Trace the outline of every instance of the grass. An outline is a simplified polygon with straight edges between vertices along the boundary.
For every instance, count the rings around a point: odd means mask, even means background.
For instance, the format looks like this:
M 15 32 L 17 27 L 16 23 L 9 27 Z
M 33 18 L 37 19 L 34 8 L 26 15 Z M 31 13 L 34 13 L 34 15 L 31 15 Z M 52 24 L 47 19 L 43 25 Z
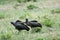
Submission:
M 27 9 L 33 9 L 38 8 L 38 7 L 31 4 L 32 5 L 27 6 Z
M 21 5 L 18 7 L 18 9 L 15 9 L 13 8 L 13 5 L 15 5 L 17 2 L 12 3 L 8 5 L 7 4 L 4 4 L 4 5 L 0 5 L 0 40 L 60 40 L 60 14 L 58 14 L 57 13 L 56 14 L 54 13 L 54 14 L 51 14 L 51 9 L 56 9 L 57 10 L 55 7 L 54 4 L 52 4 L 53 7 L 50 7 L 51 5 L 47 5 L 47 7 L 44 6 L 44 5 L 46 5 L 45 3 L 47 3 L 45 0 L 42 1 L 42 0 L 38 0 L 37 2 L 32 2 L 30 1 L 30 2 L 23 3 L 23 6 Z M 42 24 L 42 29 L 41 29 L 41 32 L 40 29 L 38 28 L 39 29 L 39 32 L 35 32 L 35 30 L 37 30 L 37 29 L 31 29 L 30 31 L 27 32 L 27 31 L 24 30 L 19 33 L 18 35 L 18 31 L 13 27 L 13 25 L 10 24 L 10 21 L 16 21 L 18 19 L 22 21 L 25 21 L 25 18 L 29 18 L 29 20 L 37 20 L 38 22 Z M 29 10 L 27 8 L 28 5 L 33 4 L 33 5 L 36 5 L 37 7 L 40 7 L 38 9 L 33 10 L 31 9 L 31 10 Z M 51 28 L 48 28 L 48 26 L 45 25 L 52 25 L 52 27 Z M 31 33 L 31 31 L 35 33 Z M 57 1 L 58 3 L 59 1 Z M 7 8 L 4 8 L 7 7 Z M 56 1 L 54 0 L 54 1 Z M 49 18 L 47 19 L 47 18 Z M 44 24 L 46 24 L 44 25 Z M 49 1 L 50 2 L 50 1 Z M 43 5 L 44 4 L 44 5 Z M 42 5 L 43 5 L 43 6 Z M 34 7 L 33 7 L 34 8 Z M 45 21 L 45 22 L 44 21 Z
M 53 23 L 54 24 L 53 20 L 52 22 L 50 18 L 49 20 L 48 18 L 44 20 L 44 25 L 46 25 L 48 27 L 52 27 Z
M 5 17 L 5 15 L 1 13 L 0 15 L 0 19 L 6 18 Z
M 32 28 L 31 33 L 36 33 L 41 32 L 41 28 L 39 27 L 35 27 L 37 28 Z
M 50 11 L 53 13 L 60 13 L 60 8 L 56 8 L 56 9 Z
M 27 2 L 27 0 L 17 0 L 17 2 L 21 3 L 22 2 Z
M 11 37 L 10 33 L 6 33 L 1 35 L 1 40 L 7 40 L 11 38 Z

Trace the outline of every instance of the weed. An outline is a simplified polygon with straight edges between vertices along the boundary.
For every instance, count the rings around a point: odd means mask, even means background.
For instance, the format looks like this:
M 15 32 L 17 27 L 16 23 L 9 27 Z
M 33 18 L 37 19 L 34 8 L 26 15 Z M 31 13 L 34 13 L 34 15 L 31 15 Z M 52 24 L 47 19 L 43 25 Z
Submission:
M 39 8 L 36 6 L 32 5 L 28 5 L 27 8 L 30 9 Z
M 33 0 L 35 2 L 38 0 Z
M 27 2 L 27 0 L 17 0 L 17 2 L 22 3 L 23 2 Z
M 3 40 L 7 40 L 11 38 L 11 34 L 9 33 L 4 33 L 6 34 L 1 34 L 1 39 Z
M 51 10 L 51 13 L 60 13 L 60 8 L 58 9 Z
M 41 30 L 41 28 L 37 27 L 36 28 L 32 28 L 32 31 L 30 32 L 34 33 L 42 31 Z
M 43 40 L 43 38 L 38 38 L 35 40 Z
M 52 27 L 53 23 L 50 19 L 46 19 L 45 18 L 44 23 L 47 27 Z
M 5 17 L 5 15 L 4 14 L 0 14 L 0 19 L 6 18 Z

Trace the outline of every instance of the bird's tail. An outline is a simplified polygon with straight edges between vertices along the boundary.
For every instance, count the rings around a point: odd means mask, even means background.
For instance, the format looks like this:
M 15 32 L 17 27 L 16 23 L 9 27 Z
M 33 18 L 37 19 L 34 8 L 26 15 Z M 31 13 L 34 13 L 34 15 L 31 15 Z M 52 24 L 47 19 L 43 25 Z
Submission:
M 42 28 L 42 25 L 40 23 L 39 27 Z
M 29 31 L 30 29 L 31 28 L 27 27 L 26 30 Z

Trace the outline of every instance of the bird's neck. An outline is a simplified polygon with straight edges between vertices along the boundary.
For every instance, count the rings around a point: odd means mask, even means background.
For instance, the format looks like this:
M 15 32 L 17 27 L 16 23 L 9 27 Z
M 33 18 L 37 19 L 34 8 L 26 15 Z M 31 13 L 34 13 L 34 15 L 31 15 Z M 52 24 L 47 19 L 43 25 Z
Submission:
M 26 23 L 28 23 L 28 20 L 26 20 Z
M 14 25 L 15 27 L 15 23 L 11 23 Z

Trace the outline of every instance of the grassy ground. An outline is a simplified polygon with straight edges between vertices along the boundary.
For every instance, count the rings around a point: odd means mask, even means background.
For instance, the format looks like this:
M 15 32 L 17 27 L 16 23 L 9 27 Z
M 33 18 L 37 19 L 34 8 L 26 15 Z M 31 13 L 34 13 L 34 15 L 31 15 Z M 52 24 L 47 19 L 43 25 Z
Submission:
M 4 3 L 0 4 L 0 40 L 60 40 L 60 13 L 51 13 L 51 10 L 55 9 L 54 10 L 57 10 L 60 9 L 60 0 L 38 0 L 37 2 L 26 2 L 26 3 L 21 3 L 19 4 L 20 5 L 15 8 L 16 4 L 18 4 L 16 1 L 13 2 L 13 1 L 9 2 L 9 3 L 8 2 L 4 4 Z M 18 18 L 19 20 L 25 21 L 25 18 L 29 18 L 30 20 L 34 20 L 34 19 L 38 20 L 39 23 L 41 23 L 43 25 L 43 27 L 42 29 L 41 32 L 38 32 L 38 33 L 31 33 L 31 30 L 28 32 L 23 30 L 23 31 L 20 32 L 18 36 L 18 31 L 10 24 L 10 21 L 16 21 Z M 51 20 L 51 25 L 52 27 L 48 27 L 48 26 L 44 25 L 45 23 L 44 22 L 47 17 L 49 20 Z M 32 10 L 29 10 L 27 8 L 27 6 L 31 4 L 34 5 L 40 8 L 37 8 Z M 50 22 L 46 23 L 49 24 Z M 8 3 L 8 4 L 7 3 Z M 52 23 L 53 23 L 53 24 Z

